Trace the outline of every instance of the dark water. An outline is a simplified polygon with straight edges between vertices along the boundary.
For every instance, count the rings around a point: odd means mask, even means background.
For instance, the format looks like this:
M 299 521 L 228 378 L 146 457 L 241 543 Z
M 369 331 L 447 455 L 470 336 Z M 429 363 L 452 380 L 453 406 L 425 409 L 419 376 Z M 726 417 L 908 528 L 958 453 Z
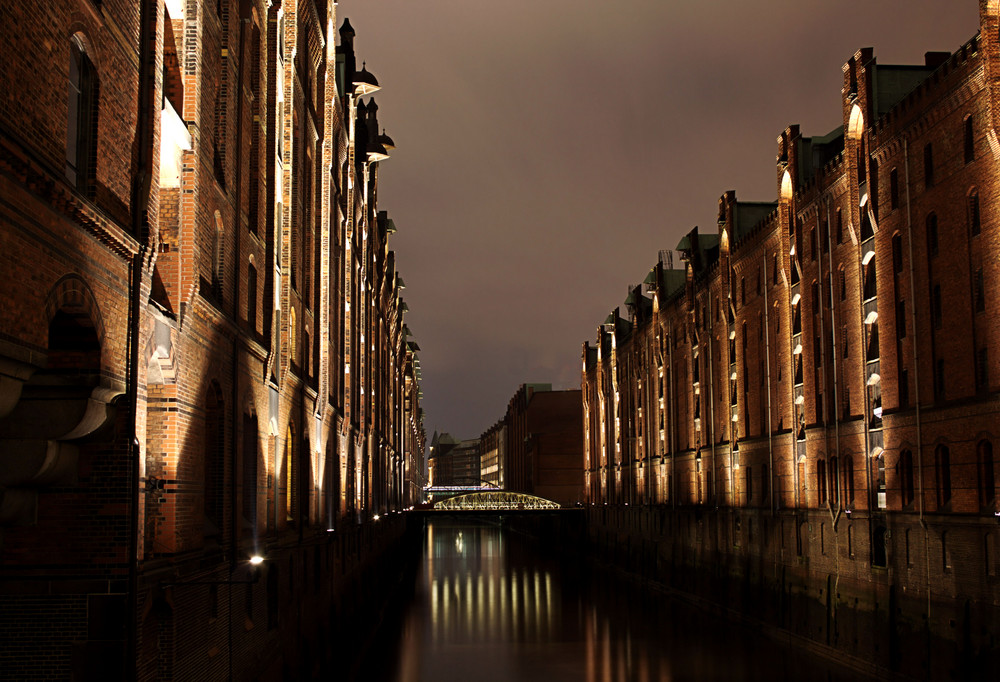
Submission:
M 582 564 L 578 556 L 554 556 L 536 543 L 497 525 L 436 519 L 427 523 L 421 563 L 408 603 L 389 613 L 355 672 L 355 679 L 406 682 L 582 681 L 587 682 L 693 680 L 856 680 L 869 679 L 662 594 L 649 592 L 632 582 Z

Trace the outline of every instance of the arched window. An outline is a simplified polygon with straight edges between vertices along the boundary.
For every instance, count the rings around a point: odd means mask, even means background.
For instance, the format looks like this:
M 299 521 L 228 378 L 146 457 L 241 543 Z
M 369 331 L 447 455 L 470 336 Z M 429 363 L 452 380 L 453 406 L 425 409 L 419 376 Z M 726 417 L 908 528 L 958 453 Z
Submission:
M 257 270 L 253 262 L 248 263 L 247 286 L 247 312 L 246 317 L 251 334 L 256 335 L 257 331 L 257 310 L 258 306 L 257 285 Z
M 295 432 L 293 424 L 290 421 L 286 431 L 284 460 L 285 494 L 285 499 L 286 521 L 293 521 L 294 475 L 293 476 L 294 454 Z
M 835 508 L 840 502 L 839 478 L 838 471 L 838 460 L 836 456 L 831 456 L 829 463 L 829 471 L 830 493 L 831 503 Z
M 974 125 L 972 115 L 968 115 L 964 120 L 964 161 L 966 164 L 971 163 L 975 159 L 974 140 Z
M 980 234 L 981 230 L 981 219 L 979 197 L 977 189 L 973 188 L 969 193 L 967 199 L 967 217 L 971 235 L 975 236 Z
M 947 446 L 941 444 L 936 447 L 935 452 L 935 469 L 937 481 L 937 501 L 939 510 L 944 508 L 951 501 L 951 484 L 950 453 Z
M 977 444 L 977 458 L 978 484 L 980 507 L 986 509 L 990 509 L 994 506 L 995 498 L 995 483 L 993 449 L 991 441 L 984 439 Z
M 843 486 L 845 502 L 845 506 L 849 507 L 853 506 L 855 490 L 854 487 L 854 474 L 853 459 L 851 455 L 845 454 L 841 457 L 842 461 L 843 475 L 844 482 Z
M 220 303 L 222 299 L 222 288 L 225 256 L 224 251 L 224 231 L 222 219 L 219 211 L 215 211 L 215 228 L 213 245 L 212 270 L 212 286 L 215 294 Z
M 65 174 L 70 183 L 91 199 L 94 195 L 94 185 L 97 156 L 98 92 L 98 80 L 96 71 L 81 37 L 75 35 L 70 42 L 70 57 L 68 87 L 68 104 L 66 162 Z
M 310 521 L 311 495 L 312 489 L 312 473 L 311 448 L 307 437 L 300 444 L 299 463 L 296 473 L 298 479 L 296 483 L 298 515 L 297 515 L 303 527 L 307 526 Z

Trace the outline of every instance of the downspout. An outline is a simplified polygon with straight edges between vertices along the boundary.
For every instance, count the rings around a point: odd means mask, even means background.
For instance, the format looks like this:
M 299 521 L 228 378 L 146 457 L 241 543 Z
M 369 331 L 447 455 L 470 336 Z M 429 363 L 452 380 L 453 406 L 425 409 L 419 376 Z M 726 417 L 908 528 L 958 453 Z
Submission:
M 127 449 L 130 468 L 128 566 L 128 591 L 127 598 L 128 624 L 126 638 L 126 679 L 135 680 L 138 675 L 137 644 L 138 636 L 138 549 L 139 523 L 141 451 L 137 430 L 139 354 L 139 324 L 141 309 L 141 290 L 143 263 L 148 248 L 142 243 L 143 234 L 148 239 L 148 209 L 152 178 L 151 164 L 154 120 L 150 101 L 153 96 L 151 61 L 155 62 L 155 48 L 151 46 L 153 35 L 150 25 L 155 18 L 159 5 L 147 0 L 140 3 L 140 17 L 137 118 L 138 130 L 138 163 L 131 189 L 131 215 L 133 236 L 141 243 L 129 266 L 129 301 L 127 334 L 128 340 L 126 375 L 127 401 L 130 414 L 127 429 Z M 150 10 L 151 6 L 155 9 L 151 19 Z
M 926 570 L 927 606 L 927 622 L 930 623 L 931 611 L 931 593 L 928 527 L 924 515 L 923 467 L 922 462 L 922 443 L 921 400 L 919 386 L 919 372 L 916 307 L 915 270 L 913 254 L 912 219 L 909 176 L 908 149 L 908 141 L 905 135 L 903 141 L 904 163 L 904 181 L 906 189 L 906 214 L 909 258 L 910 308 L 910 315 L 913 332 L 914 388 L 915 400 L 916 440 L 918 478 L 918 518 L 924 537 Z

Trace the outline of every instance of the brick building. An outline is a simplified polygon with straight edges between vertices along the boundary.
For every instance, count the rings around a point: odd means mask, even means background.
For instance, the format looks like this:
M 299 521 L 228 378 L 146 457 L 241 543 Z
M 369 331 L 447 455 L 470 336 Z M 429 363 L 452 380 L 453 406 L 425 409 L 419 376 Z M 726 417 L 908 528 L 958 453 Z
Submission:
M 586 487 L 590 503 L 667 505 L 700 530 L 678 540 L 718 566 L 761 561 L 760 574 L 791 575 L 813 600 L 876 613 L 894 603 L 893 627 L 960 642 L 953 659 L 928 661 L 926 651 L 908 658 L 841 620 L 844 639 L 833 644 L 900 671 L 966 669 L 996 645 L 986 633 L 1000 626 L 997 577 L 1000 567 L 995 451 L 1000 445 L 1000 331 L 995 314 L 1000 294 L 1000 215 L 996 210 L 1000 176 L 1000 60 L 998 4 L 983 0 L 980 33 L 954 53 L 927 53 L 924 65 L 880 65 L 870 48 L 859 50 L 843 65 L 842 126 L 823 136 L 807 136 L 792 125 L 777 137 L 774 202 L 744 202 L 729 190 L 719 200 L 717 229 L 686 234 L 672 254 L 664 253 L 641 285 L 630 288 L 624 312 L 616 308 L 582 352 Z M 837 595 L 825 598 L 830 581 L 836 581 Z
M 430 473 L 430 486 L 477 486 L 480 480 L 480 444 L 479 439 L 458 440 L 448 432 L 439 434 L 435 433 L 432 439 L 428 462 Z
M 378 206 L 378 170 L 393 142 L 379 127 L 375 76 L 356 66 L 353 29 L 346 20 L 337 35 L 334 3 L 72 0 L 39 12 L 28 4 L 9 8 L 19 31 L 5 35 L 5 76 L 0 105 L 0 232 L 4 278 L 0 306 L 0 432 L 6 454 L 0 469 L 0 640 L 0 671 L 17 678 L 155 679 L 257 675 L 271 679 L 311 676 L 322 661 L 335 604 L 346 577 L 380 544 L 376 517 L 414 504 L 424 443 L 417 365 L 389 236 L 396 226 Z M 247 564 L 254 554 L 265 558 L 260 568 Z
M 582 454 L 582 429 L 581 396 L 578 390 L 553 391 L 550 384 L 522 384 L 509 402 L 505 416 L 480 436 L 480 450 L 483 454 L 482 478 L 507 491 L 533 494 L 567 506 L 583 501 Z

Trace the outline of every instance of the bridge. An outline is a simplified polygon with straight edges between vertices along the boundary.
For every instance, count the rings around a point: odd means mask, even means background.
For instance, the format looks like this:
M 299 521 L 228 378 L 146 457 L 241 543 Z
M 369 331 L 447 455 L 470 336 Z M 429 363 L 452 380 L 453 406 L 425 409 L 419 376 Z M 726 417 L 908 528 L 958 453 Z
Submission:
M 556 502 L 528 494 L 496 490 L 487 490 L 455 495 L 438 501 L 434 505 L 432 509 L 446 511 L 501 511 L 528 510 L 533 511 L 559 509 L 560 505 Z

